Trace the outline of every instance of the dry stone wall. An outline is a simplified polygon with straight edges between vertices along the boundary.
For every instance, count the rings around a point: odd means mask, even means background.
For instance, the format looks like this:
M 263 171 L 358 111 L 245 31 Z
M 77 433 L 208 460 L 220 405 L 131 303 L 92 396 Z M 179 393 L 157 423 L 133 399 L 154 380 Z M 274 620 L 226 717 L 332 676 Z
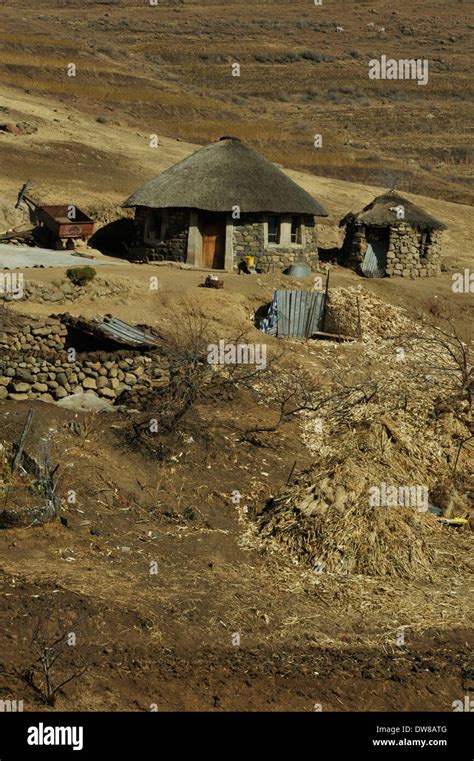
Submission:
M 17 291 L 14 294 L 0 290 L 0 301 L 18 301 L 29 300 L 39 303 L 48 303 L 55 304 L 75 301 L 82 298 L 86 298 L 92 301 L 105 297 L 124 295 L 129 295 L 131 288 L 96 277 L 84 286 L 75 286 L 68 278 L 56 279 L 46 283 L 30 281 L 26 274 L 24 280 L 23 294 L 21 298 Z
M 21 318 L 16 318 L 14 322 L 10 321 L 6 324 L 0 326 L 0 358 L 4 357 L 4 352 L 27 352 L 31 350 L 41 350 L 47 352 L 64 348 L 67 335 L 67 328 L 61 322 L 54 318 L 47 318 L 43 320 L 31 320 L 27 321 Z
M 169 382 L 169 362 L 155 351 L 145 355 L 139 352 L 126 350 L 109 353 L 100 352 L 72 353 L 66 350 L 67 328 L 57 319 L 34 320 L 30 323 L 18 318 L 15 324 L 4 325 L 0 330 L 0 399 L 54 401 L 76 393 L 93 394 L 115 403 L 125 391 L 127 403 L 138 402 L 155 389 L 164 388 Z
M 362 225 L 348 226 L 344 243 L 343 250 L 346 262 L 352 268 L 359 270 L 367 249 L 368 243 L 377 239 L 389 238 L 388 242 L 386 276 L 417 277 L 427 277 L 440 275 L 441 269 L 441 233 L 436 231 L 429 233 L 426 245 L 422 246 L 422 234 L 408 225 L 401 224 L 390 228 L 372 228 L 368 230 Z
M 387 262 L 386 275 L 395 275 L 406 277 L 426 277 L 439 275 L 441 271 L 441 248 L 440 233 L 434 232 L 430 233 L 430 242 L 426 247 L 422 247 L 421 233 L 420 233 L 406 225 L 401 225 L 397 227 L 390 228 L 390 236 L 387 254 Z
M 19 353 L 3 355 L 0 359 L 0 399 L 11 399 L 19 401 L 29 399 L 40 399 L 44 401 L 55 401 L 76 393 L 85 393 L 97 395 L 113 403 L 117 401 L 123 392 L 127 392 L 127 401 L 132 402 L 146 396 L 153 390 L 165 387 L 169 381 L 169 370 L 164 359 L 137 354 L 133 356 L 111 355 L 100 355 L 70 362 L 68 352 L 55 352 L 47 355 Z

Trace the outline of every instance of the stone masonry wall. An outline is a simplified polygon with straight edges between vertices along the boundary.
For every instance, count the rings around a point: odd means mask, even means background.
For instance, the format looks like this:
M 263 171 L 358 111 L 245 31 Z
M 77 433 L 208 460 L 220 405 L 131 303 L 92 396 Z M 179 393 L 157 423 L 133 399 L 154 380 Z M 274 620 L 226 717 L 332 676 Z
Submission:
M 387 255 L 387 268 L 385 273 L 389 276 L 396 275 L 404 277 L 425 277 L 439 275 L 441 270 L 441 250 L 440 233 L 434 231 L 430 235 L 431 243 L 425 250 L 422 257 L 421 244 L 421 233 L 414 230 L 407 225 L 401 225 L 397 227 L 390 228 L 390 237 Z
M 422 256 L 422 234 L 405 223 L 389 228 L 389 241 L 387 253 L 387 263 L 386 272 L 387 276 L 418 277 L 437 276 L 441 270 L 441 233 L 435 230 L 429 234 L 430 244 L 426 246 Z M 367 231 L 363 225 L 355 225 L 347 228 L 343 249 L 344 255 L 348 266 L 358 270 L 364 258 L 369 241 L 387 235 L 387 229 L 381 228 L 372 228 Z
M 155 389 L 164 388 L 169 382 L 168 360 L 154 352 L 146 356 L 136 351 L 123 350 L 111 353 L 96 352 L 84 354 L 77 352 L 73 361 L 65 348 L 67 329 L 56 319 L 34 320 L 28 323 L 19 317 L 16 325 L 2 325 L 0 332 L 0 399 L 26 400 L 34 398 L 52 402 L 77 393 L 94 394 L 114 404 L 123 392 L 127 392 L 127 403 L 138 401 Z
M 93 394 L 113 403 L 118 399 L 123 392 L 129 392 L 127 402 L 144 397 L 152 390 L 165 387 L 169 382 L 169 370 L 164 360 L 136 354 L 132 356 L 124 356 L 120 354 L 80 357 L 71 362 L 67 352 L 52 352 L 48 355 L 34 354 L 20 353 L 2 355 L 0 362 L 0 399 L 11 399 L 19 401 L 29 399 L 40 399 L 44 401 L 55 401 L 77 393 Z
M 299 247 L 265 246 L 264 231 L 264 225 L 265 215 L 259 214 L 242 214 L 240 219 L 234 220 L 234 234 L 233 243 L 234 261 L 237 265 L 246 255 L 255 256 L 257 268 L 261 268 L 263 271 L 284 269 L 294 262 L 307 262 L 313 270 L 318 262 L 316 234 L 316 228 L 313 217 L 305 216 L 302 220 L 305 226 L 304 246 Z
M 153 243 L 144 241 L 144 234 L 146 221 L 148 214 L 154 213 L 154 209 L 137 208 L 135 219 L 135 232 L 134 245 L 140 248 L 149 249 L 150 258 L 172 261 L 186 262 L 189 229 L 190 213 L 190 209 L 166 209 L 167 218 L 164 241 L 155 240 Z
M 164 243 L 160 244 L 165 250 L 159 250 L 158 252 L 163 254 L 165 259 L 185 262 L 187 254 L 187 244 L 188 240 L 190 212 L 186 209 L 169 209 L 168 212 Z

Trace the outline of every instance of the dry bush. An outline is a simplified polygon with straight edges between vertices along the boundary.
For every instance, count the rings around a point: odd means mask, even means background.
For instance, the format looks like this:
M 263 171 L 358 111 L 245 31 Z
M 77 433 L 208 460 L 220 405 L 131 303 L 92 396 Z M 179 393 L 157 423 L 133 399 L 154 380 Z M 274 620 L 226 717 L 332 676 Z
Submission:
M 448 405 L 464 419 L 472 410 L 474 379 L 474 367 L 472 361 L 472 351 L 469 343 L 464 340 L 451 317 L 444 317 L 441 325 L 430 324 L 424 325 L 424 329 L 417 333 L 401 337 L 401 345 L 406 346 L 414 355 L 413 364 L 417 372 L 419 382 L 425 385 L 427 392 L 437 389 L 441 390 L 443 403 Z
M 69 617 L 69 622 L 65 621 L 67 614 L 58 614 L 54 618 L 45 603 L 39 613 L 32 634 L 31 646 L 37 657 L 27 670 L 20 674 L 40 696 L 44 702 L 51 706 L 55 705 L 58 693 L 69 683 L 83 675 L 87 669 L 87 665 L 80 654 L 74 653 L 74 663 L 65 669 L 60 662 L 66 661 L 68 652 L 75 651 L 75 647 L 67 644 L 71 634 L 76 634 L 80 624 L 79 618 L 73 612 Z
M 212 405 L 223 402 L 230 403 L 241 389 L 251 387 L 257 376 L 268 372 L 253 365 L 241 365 L 237 364 L 221 366 L 213 365 L 208 362 L 208 345 L 217 341 L 210 333 L 208 320 L 199 311 L 185 305 L 183 322 L 179 325 L 179 331 L 168 337 L 165 353 L 169 362 L 170 382 L 164 389 L 157 390 L 147 397 L 144 410 L 138 415 L 129 415 L 129 424 L 126 435 L 128 443 L 161 459 L 165 458 L 184 433 L 191 433 L 193 437 L 208 438 L 205 428 L 196 412 L 199 405 Z M 239 334 L 227 342 L 233 344 L 246 343 L 246 332 Z M 270 366 L 276 360 L 271 359 Z

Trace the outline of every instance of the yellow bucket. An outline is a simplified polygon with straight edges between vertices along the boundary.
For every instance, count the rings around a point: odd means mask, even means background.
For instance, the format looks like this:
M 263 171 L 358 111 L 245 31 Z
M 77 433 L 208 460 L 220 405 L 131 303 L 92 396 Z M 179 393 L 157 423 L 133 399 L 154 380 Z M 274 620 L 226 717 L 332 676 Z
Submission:
M 244 259 L 246 264 L 249 269 L 253 269 L 255 265 L 255 257 L 253 256 L 245 256 Z

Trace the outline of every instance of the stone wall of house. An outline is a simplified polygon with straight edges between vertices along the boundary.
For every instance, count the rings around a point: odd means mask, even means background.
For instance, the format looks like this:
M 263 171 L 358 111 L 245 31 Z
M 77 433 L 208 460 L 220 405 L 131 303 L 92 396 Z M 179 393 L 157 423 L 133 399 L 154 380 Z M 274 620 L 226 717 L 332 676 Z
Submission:
M 317 249 L 316 228 L 313 216 L 305 216 L 303 220 L 305 227 L 304 245 L 300 247 L 265 246 L 264 229 L 265 216 L 260 214 L 242 214 L 240 219 L 234 220 L 234 232 L 233 245 L 234 261 L 236 265 L 247 255 L 255 256 L 256 266 L 264 271 L 282 270 L 295 262 L 307 262 L 314 270 L 319 262 Z
M 367 246 L 364 227 L 360 225 L 347 224 L 342 250 L 344 263 L 349 267 L 353 269 L 358 270 L 364 258 Z
M 143 207 L 137 207 L 135 217 L 135 232 L 133 248 L 140 251 L 144 249 L 151 260 L 155 259 L 186 262 L 189 229 L 190 209 L 167 209 L 167 220 L 164 240 L 151 243 L 144 241 L 144 233 L 147 216 L 154 211 Z
M 168 209 L 167 223 L 164 243 L 159 245 L 165 246 L 166 251 L 165 258 L 174 261 L 186 261 L 189 229 L 190 211 L 186 209 Z
M 390 228 L 390 237 L 387 255 L 387 267 L 386 272 L 387 276 L 418 277 L 426 277 L 439 275 L 441 271 L 441 237 L 439 232 L 431 232 L 430 237 L 430 245 L 425 248 L 422 256 L 422 248 L 421 233 L 404 224 L 397 227 Z
M 418 277 L 428 277 L 440 274 L 441 268 L 441 233 L 436 231 L 431 232 L 429 236 L 430 243 L 424 248 L 422 256 L 422 234 L 406 224 L 402 224 L 389 228 L 389 241 L 387 253 L 387 263 L 386 272 L 387 276 Z M 343 248 L 344 259 L 348 266 L 358 270 L 364 258 L 368 243 L 375 240 L 387 238 L 387 228 L 372 228 L 368 230 L 362 225 L 357 225 L 347 227 Z
M 14 324 L 0 325 L 0 399 L 55 401 L 76 393 L 94 394 L 114 404 L 126 392 L 127 403 L 138 402 L 152 391 L 167 386 L 170 378 L 168 360 L 154 351 L 146 355 L 136 351 L 122 350 L 111 353 L 99 352 L 76 353 L 74 360 L 65 349 L 67 330 L 58 319 L 49 317 L 43 320 L 32 320 L 28 324 L 18 316 Z
M 233 247 L 234 263 L 237 264 L 247 255 L 255 256 L 256 260 L 260 258 L 264 249 L 264 231 L 263 216 L 255 214 L 241 214 L 241 218 L 233 220 Z

